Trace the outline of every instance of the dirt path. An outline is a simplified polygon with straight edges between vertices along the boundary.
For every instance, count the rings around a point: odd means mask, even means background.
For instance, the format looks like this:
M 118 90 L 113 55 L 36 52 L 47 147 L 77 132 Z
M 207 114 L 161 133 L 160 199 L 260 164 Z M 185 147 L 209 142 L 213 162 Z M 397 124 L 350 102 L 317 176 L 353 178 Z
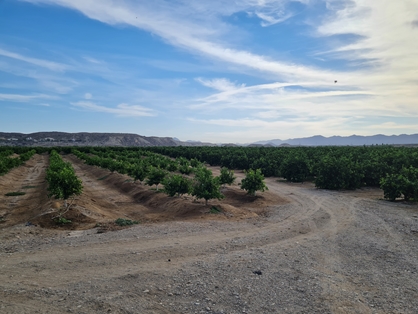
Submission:
M 270 193 L 290 201 L 272 206 L 268 217 L 236 220 L 190 220 L 144 224 L 116 232 L 97 234 L 96 229 L 59 232 L 48 237 L 36 238 L 23 236 L 24 232 L 40 228 L 19 226 L 8 229 L 10 233 L 21 236 L 5 239 L 0 248 L 0 313 L 280 313 L 418 313 L 418 206 L 399 203 L 389 203 L 378 199 L 379 191 L 337 192 L 318 190 L 309 185 L 280 183 L 273 179 L 267 179 Z M 120 203 L 130 204 L 137 200 L 125 184 L 112 187 L 110 178 L 103 180 L 89 168 L 74 162 L 76 170 L 85 183 L 86 196 L 105 208 L 103 214 L 121 207 Z M 86 205 L 87 201 L 80 198 L 77 206 Z M 134 215 L 135 208 L 128 208 L 127 215 Z
M 0 227 L 6 227 L 14 225 L 18 223 L 25 223 L 35 215 L 40 213 L 43 205 L 47 200 L 47 195 L 45 179 L 45 170 L 47 166 L 48 159 L 48 155 L 35 155 L 22 166 L 13 169 L 8 173 L 0 178 L 0 217 L 4 217 Z M 5 194 L 10 192 L 21 192 L 26 194 L 17 196 L 6 196 Z

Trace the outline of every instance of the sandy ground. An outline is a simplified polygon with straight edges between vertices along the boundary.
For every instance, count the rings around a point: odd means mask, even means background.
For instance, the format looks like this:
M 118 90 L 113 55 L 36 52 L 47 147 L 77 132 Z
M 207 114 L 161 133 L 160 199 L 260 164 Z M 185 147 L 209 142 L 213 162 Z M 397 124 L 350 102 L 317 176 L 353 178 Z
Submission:
M 0 313 L 418 313 L 418 208 L 416 204 L 392 203 L 381 200 L 383 193 L 378 189 L 336 192 L 316 189 L 310 184 L 287 184 L 270 177 L 266 180 L 269 190 L 256 198 L 248 197 L 235 185 L 224 190 L 226 197 L 223 201 L 211 201 L 208 207 L 190 197 L 172 198 L 140 184 L 131 182 L 126 176 L 82 164 L 74 156 L 65 156 L 73 164 L 78 176 L 83 180 L 84 191 L 70 212 L 71 226 L 58 227 L 52 222 L 54 201 L 46 197 L 45 171 L 48 160 L 48 155 L 35 155 L 29 162 L 0 178 Z M 140 220 L 140 224 L 120 231 L 110 223 L 118 217 Z M 223 210 L 221 214 L 212 214 L 208 211 L 213 204 Z M 3 196 L 16 191 L 27 192 L 22 196 Z

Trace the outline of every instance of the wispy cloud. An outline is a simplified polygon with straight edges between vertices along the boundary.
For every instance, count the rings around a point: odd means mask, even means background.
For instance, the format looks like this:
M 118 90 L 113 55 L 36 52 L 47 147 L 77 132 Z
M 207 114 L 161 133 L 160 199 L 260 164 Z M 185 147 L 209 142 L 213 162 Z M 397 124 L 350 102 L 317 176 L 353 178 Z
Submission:
M 98 64 L 102 64 L 102 62 L 94 58 L 86 56 L 82 57 L 87 61 L 91 63 Z
M 0 101 L 22 102 L 28 102 L 39 99 L 52 99 L 56 98 L 56 97 L 49 95 L 42 94 L 34 95 L 29 95 L 11 94 L 0 94 Z
M 241 86 L 237 86 L 237 85 L 226 78 L 216 78 L 211 80 L 207 80 L 202 78 L 197 78 L 196 80 L 204 86 L 211 88 L 216 90 L 225 92 L 226 91 L 233 91 L 237 89 L 245 86 L 245 84 L 241 84 Z
M 285 21 L 293 16 L 293 14 L 284 14 L 276 16 L 269 15 L 265 13 L 261 12 L 255 12 L 255 13 L 262 21 L 261 25 L 264 27 L 270 26 L 275 24 L 280 23 Z
M 36 58 L 25 56 L 21 54 L 2 49 L 0 47 L 0 56 L 18 60 L 21 61 L 34 65 L 41 67 L 46 68 L 52 71 L 62 72 L 66 70 L 68 67 L 67 65 L 63 64 Z
M 137 117 L 150 116 L 154 116 L 157 114 L 153 110 L 137 105 L 120 104 L 113 108 L 98 105 L 92 102 L 86 101 L 78 101 L 80 102 L 71 103 L 73 106 L 81 108 L 92 111 L 108 113 L 114 114 L 118 116 L 122 116 L 126 117 L 133 116 Z

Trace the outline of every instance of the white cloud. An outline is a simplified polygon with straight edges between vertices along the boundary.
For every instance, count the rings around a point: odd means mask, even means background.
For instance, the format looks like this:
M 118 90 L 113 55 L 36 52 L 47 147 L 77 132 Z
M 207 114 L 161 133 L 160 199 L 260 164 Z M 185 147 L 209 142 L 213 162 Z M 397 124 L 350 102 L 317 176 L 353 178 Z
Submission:
M 35 95 L 29 95 L 11 94 L 0 94 L 0 101 L 4 101 L 21 102 L 29 102 L 38 99 L 53 99 L 56 97 L 52 96 L 43 94 Z
M 21 61 L 34 65 L 41 67 L 46 68 L 52 71 L 62 72 L 66 70 L 68 67 L 67 65 L 54 62 L 35 58 L 29 57 L 13 52 L 6 50 L 0 48 L 0 56 L 1 56 Z
M 293 14 L 285 14 L 281 16 L 280 15 L 276 17 L 274 16 L 269 15 L 262 12 L 255 12 L 255 13 L 259 18 L 263 20 L 261 24 L 264 27 L 270 26 L 275 24 L 280 23 L 285 21 L 293 16 Z
M 243 83 L 241 86 L 237 86 L 236 84 L 225 78 L 216 78 L 211 80 L 207 80 L 202 78 L 197 78 L 196 80 L 204 86 L 220 91 L 233 91 L 245 86 Z
M 85 93 L 84 98 L 88 100 L 92 98 L 92 94 L 90 93 Z
M 145 116 L 154 116 L 156 115 L 154 111 L 150 109 L 137 105 L 120 104 L 115 107 L 117 108 L 112 108 L 98 105 L 92 102 L 84 101 L 78 101 L 80 102 L 71 103 L 73 106 L 81 108 L 92 111 L 109 113 L 118 115 L 119 116 L 129 117 L 130 116 L 140 117 Z
M 101 64 L 102 62 L 94 58 L 85 56 L 83 58 L 87 61 L 94 64 Z

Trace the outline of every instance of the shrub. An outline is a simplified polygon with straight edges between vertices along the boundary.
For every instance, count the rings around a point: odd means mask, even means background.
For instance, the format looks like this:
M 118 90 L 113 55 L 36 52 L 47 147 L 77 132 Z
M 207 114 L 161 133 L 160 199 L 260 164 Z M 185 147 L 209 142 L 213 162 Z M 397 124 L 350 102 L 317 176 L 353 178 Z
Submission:
M 250 169 L 247 171 L 245 171 L 246 176 L 241 182 L 241 189 L 242 189 L 246 190 L 248 195 L 249 194 L 255 196 L 257 191 L 261 191 L 263 192 L 269 188 L 265 185 L 264 178 L 264 177 L 260 169 L 254 170 Z
M 120 226 L 127 226 L 136 224 L 140 224 L 138 223 L 140 222 L 131 220 L 129 219 L 119 218 L 115 220 L 115 223 Z

